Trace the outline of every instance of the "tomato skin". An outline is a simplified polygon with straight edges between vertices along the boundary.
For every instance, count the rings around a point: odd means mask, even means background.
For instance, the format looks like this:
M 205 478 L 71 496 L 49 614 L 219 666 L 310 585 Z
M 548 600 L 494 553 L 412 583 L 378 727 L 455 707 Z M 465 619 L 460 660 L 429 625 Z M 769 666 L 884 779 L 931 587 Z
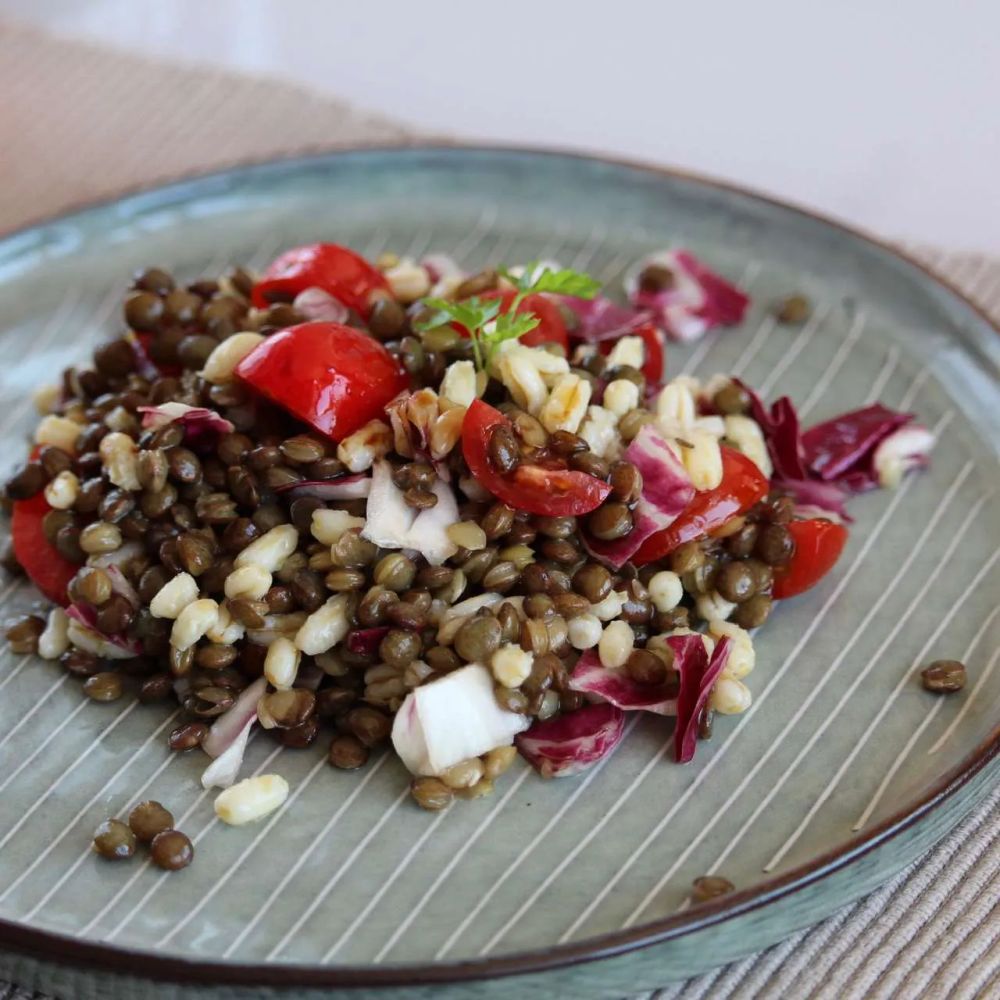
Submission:
M 27 575 L 44 596 L 55 603 L 64 606 L 68 605 L 67 586 L 81 567 L 64 558 L 45 536 L 42 526 L 43 517 L 52 509 L 40 492 L 36 497 L 14 502 L 11 518 L 11 534 L 15 556 Z
M 370 336 L 339 323 L 315 321 L 288 328 L 270 336 L 241 361 L 236 370 L 238 376 L 273 402 L 334 440 L 341 440 L 371 420 L 382 416 L 386 404 L 408 386 L 409 378 L 385 348 Z
M 652 323 L 646 323 L 639 326 L 632 334 L 643 339 L 645 350 L 645 358 L 642 371 L 649 385 L 659 385 L 663 378 L 665 357 L 663 333 Z
M 557 343 L 568 351 L 569 341 L 566 325 L 559 307 L 553 300 L 542 294 L 528 294 L 518 306 L 514 314 L 528 314 L 536 316 L 540 324 L 517 339 L 523 346 L 534 347 L 544 343 Z M 481 301 L 501 300 L 501 313 L 507 313 L 517 293 L 512 289 L 488 291 L 477 296 Z M 468 331 L 459 324 L 452 324 L 463 336 L 468 337 Z
M 734 516 L 743 513 L 768 494 L 769 482 L 751 459 L 734 449 L 722 445 L 723 480 L 717 488 L 696 493 L 688 506 L 671 525 L 646 540 L 632 559 L 633 563 L 638 566 L 660 559 L 685 542 L 701 538 L 720 527 Z
M 774 568 L 773 598 L 782 599 L 797 596 L 817 584 L 836 564 L 846 544 L 848 532 L 844 525 L 821 519 L 791 521 L 787 527 L 797 545 L 791 561 L 786 566 Z
M 310 287 L 319 287 L 362 316 L 367 317 L 369 310 L 369 296 L 376 290 L 388 291 L 388 285 L 382 274 L 362 257 L 345 247 L 331 243 L 317 243 L 288 250 L 273 261 L 252 290 L 252 303 L 259 308 L 265 308 L 269 303 L 268 292 L 277 292 L 293 296 Z
M 610 486 L 601 480 L 580 471 L 522 463 L 509 475 L 503 476 L 493 468 L 488 458 L 490 434 L 494 426 L 509 422 L 503 414 L 480 400 L 475 400 L 469 408 L 463 421 L 462 440 L 463 454 L 470 471 L 477 482 L 499 499 L 513 508 L 544 516 L 576 516 L 588 513 L 600 505 L 610 493 Z

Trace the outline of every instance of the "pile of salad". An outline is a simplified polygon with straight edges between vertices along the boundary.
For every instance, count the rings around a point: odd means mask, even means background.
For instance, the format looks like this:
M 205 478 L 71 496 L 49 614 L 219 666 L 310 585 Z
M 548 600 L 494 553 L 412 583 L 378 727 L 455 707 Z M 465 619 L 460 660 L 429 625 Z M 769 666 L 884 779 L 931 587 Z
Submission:
M 344 246 L 318 243 L 284 252 L 259 278 L 242 269 L 184 286 L 159 267 L 138 274 L 124 299 L 122 332 L 35 396 L 42 414 L 27 461 L 6 484 L 15 561 L 54 606 L 9 627 L 12 648 L 62 662 L 94 700 L 110 702 L 133 690 L 142 701 L 177 700 L 185 720 L 170 736 L 170 748 L 205 753 L 204 787 L 223 787 L 215 808 L 226 822 L 246 823 L 281 805 L 288 787 L 276 774 L 238 781 L 245 748 L 257 729 L 290 748 L 326 740 L 334 767 L 359 769 L 378 745 L 388 743 L 413 776 L 413 798 L 428 810 L 487 793 L 518 752 L 545 778 L 578 774 L 615 750 L 628 712 L 654 713 L 674 727 L 675 760 L 689 762 L 717 716 L 744 712 L 751 703 L 754 638 L 779 601 L 804 593 L 833 569 L 849 536 L 844 501 L 857 492 L 896 485 L 906 471 L 926 464 L 932 436 L 908 415 L 874 404 L 803 430 L 787 396 L 769 405 L 737 377 L 670 377 L 666 346 L 742 320 L 748 297 L 687 252 L 660 252 L 636 263 L 626 282 L 627 306 L 611 300 L 589 276 L 545 262 L 466 273 L 447 256 L 368 261 Z M 808 308 L 800 298 L 782 321 L 799 322 Z

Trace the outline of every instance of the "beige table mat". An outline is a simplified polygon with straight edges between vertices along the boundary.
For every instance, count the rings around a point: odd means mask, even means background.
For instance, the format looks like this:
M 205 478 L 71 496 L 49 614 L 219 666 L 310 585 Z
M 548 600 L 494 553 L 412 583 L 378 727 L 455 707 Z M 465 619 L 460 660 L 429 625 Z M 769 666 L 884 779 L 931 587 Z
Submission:
M 0 232 L 81 203 L 167 178 L 244 161 L 338 145 L 398 143 L 414 136 L 401 126 L 291 85 L 222 72 L 165 65 L 77 43 L 53 40 L 32 30 L 0 25 Z M 879 890 L 814 927 L 754 956 L 650 995 L 658 1000 L 797 1000 L 804 998 L 863 1000 L 1000 997 L 1000 792 L 999 788 L 944 843 Z M 908 245 L 907 250 L 948 278 L 1000 321 L 1000 262 L 979 254 L 950 253 Z M 0 983 L 0 1000 L 30 1000 L 32 994 Z

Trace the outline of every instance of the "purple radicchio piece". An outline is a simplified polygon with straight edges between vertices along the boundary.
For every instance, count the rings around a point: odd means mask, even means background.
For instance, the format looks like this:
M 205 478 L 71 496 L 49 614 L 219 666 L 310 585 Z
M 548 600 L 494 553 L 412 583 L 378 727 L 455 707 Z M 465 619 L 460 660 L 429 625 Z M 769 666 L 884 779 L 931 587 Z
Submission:
M 627 536 L 611 541 L 603 541 L 585 536 L 585 544 L 592 555 L 616 569 L 625 564 L 635 553 L 647 538 L 670 525 L 689 504 L 696 492 L 689 476 L 667 440 L 653 424 L 645 424 L 625 451 L 625 459 L 634 465 L 642 476 L 643 484 L 641 495 L 633 511 L 633 527 Z
M 558 301 L 575 316 L 577 325 L 572 331 L 572 337 L 589 343 L 596 343 L 608 340 L 615 340 L 628 335 L 639 326 L 653 318 L 652 310 L 634 308 L 620 305 L 605 296 L 598 295 L 588 300 L 570 296 L 558 296 Z
M 235 428 L 233 423 L 212 410 L 204 407 L 194 407 L 175 402 L 168 402 L 153 406 L 139 406 L 138 411 L 143 414 L 142 425 L 144 429 L 156 429 L 171 423 L 180 424 L 187 442 L 197 444 L 207 440 L 214 441 L 220 436 L 233 432 Z
M 890 410 L 878 403 L 839 415 L 810 428 L 801 435 L 804 460 L 811 475 L 826 481 L 846 481 L 854 490 L 877 487 L 878 483 L 871 461 L 874 451 L 881 442 L 913 419 L 913 415 Z
M 305 497 L 313 497 L 326 501 L 338 501 L 367 498 L 371 489 L 371 477 L 363 473 L 358 473 L 327 480 L 301 480 L 277 486 L 273 491 L 279 494 L 287 494 L 294 498 Z
M 679 673 L 680 687 L 677 702 L 677 719 L 675 731 L 675 759 L 680 763 L 685 763 L 693 759 L 696 750 L 698 722 L 713 687 L 728 659 L 732 643 L 727 636 L 717 642 L 711 655 L 707 653 L 703 637 L 699 634 L 669 636 L 666 641 L 674 653 L 674 669 Z
M 687 251 L 663 251 L 651 255 L 642 261 L 626 279 L 626 288 L 631 303 L 638 308 L 651 311 L 668 336 L 673 340 L 687 342 L 698 339 L 712 328 L 738 324 L 744 317 L 750 298 L 741 290 L 714 272 Z M 638 285 L 640 272 L 651 263 L 669 270 L 673 279 L 665 289 L 645 290 Z
M 562 777 L 577 774 L 591 767 L 613 751 L 623 737 L 625 715 L 622 710 L 608 703 L 587 705 L 576 711 L 534 724 L 526 731 L 514 737 L 518 750 L 543 777 Z
M 582 654 L 571 675 L 570 688 L 581 693 L 599 696 L 609 703 L 625 711 L 644 711 L 666 716 L 676 715 L 676 689 L 666 684 L 645 684 L 637 682 L 623 669 L 614 669 L 603 666 L 597 653 L 592 649 Z

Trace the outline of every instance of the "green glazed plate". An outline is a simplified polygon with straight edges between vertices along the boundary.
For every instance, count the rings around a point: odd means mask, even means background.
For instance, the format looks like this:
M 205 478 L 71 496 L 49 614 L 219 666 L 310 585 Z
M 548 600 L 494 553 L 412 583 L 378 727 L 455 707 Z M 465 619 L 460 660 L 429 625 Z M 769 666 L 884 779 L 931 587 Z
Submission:
M 837 569 L 812 592 L 782 605 L 758 636 L 752 707 L 744 716 L 717 719 L 715 735 L 686 767 L 671 762 L 669 722 L 637 717 L 616 754 L 582 776 L 544 783 L 519 762 L 491 796 L 436 815 L 417 810 L 407 799 L 407 776 L 395 760 L 377 757 L 359 774 L 326 766 L 323 750 L 279 750 L 263 737 L 252 742 L 244 771 L 279 771 L 293 788 L 285 808 L 256 826 L 224 828 L 197 782 L 204 761 L 166 752 L 169 711 L 134 702 L 92 703 L 57 666 L 0 653 L 0 976 L 73 997 L 291 995 L 386 994 L 405 987 L 470 996 L 615 995 L 653 987 L 766 946 L 875 887 L 942 837 L 997 778 L 1000 626 L 996 442 L 1000 440 L 999 341 L 992 326 L 960 297 L 903 257 L 826 221 L 738 190 L 647 168 L 563 154 L 483 149 L 417 149 L 348 152 L 233 170 L 90 208 L 0 240 L 0 437 L 13 467 L 35 419 L 29 393 L 117 329 L 121 289 L 134 268 L 160 263 L 188 280 L 238 262 L 260 268 L 281 248 L 316 240 L 342 241 L 366 253 L 448 251 L 468 267 L 543 257 L 589 271 L 618 292 L 625 267 L 649 250 L 683 245 L 749 290 L 754 303 L 743 325 L 669 350 L 670 373 L 739 373 L 769 397 L 790 393 L 810 423 L 875 399 L 916 413 L 939 436 L 930 470 L 854 502 L 851 538 Z M 160 873 L 141 859 L 109 866 L 87 850 L 96 823 L 150 795 L 167 803 L 196 844 L 197 862 L 181 874 Z M 939 699 L 921 690 L 918 668 L 939 656 L 966 661 L 971 684 L 958 696 Z M 768 314 L 774 299 L 802 291 L 816 307 L 802 327 L 778 326 Z M 738 891 L 709 905 L 688 905 L 690 882 L 706 872 L 725 875 Z M 32 587 L 12 581 L 0 590 L 5 616 L 35 605 Z

